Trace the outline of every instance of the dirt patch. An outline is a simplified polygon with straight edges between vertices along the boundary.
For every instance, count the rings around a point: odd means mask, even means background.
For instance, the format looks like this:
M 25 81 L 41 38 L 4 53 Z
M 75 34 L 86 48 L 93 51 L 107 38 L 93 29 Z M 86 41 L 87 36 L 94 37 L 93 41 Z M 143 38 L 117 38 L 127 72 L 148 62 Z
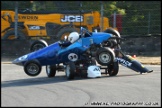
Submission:
M 147 64 L 156 65 L 161 65 L 161 57 L 142 57 L 138 56 L 140 57 L 136 57 L 134 58 L 143 64 Z

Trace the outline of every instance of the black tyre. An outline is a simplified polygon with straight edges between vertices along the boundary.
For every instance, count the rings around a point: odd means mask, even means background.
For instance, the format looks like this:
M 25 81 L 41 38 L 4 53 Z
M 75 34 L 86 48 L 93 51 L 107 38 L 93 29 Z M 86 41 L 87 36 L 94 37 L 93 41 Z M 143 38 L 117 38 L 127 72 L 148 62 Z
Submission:
M 25 63 L 24 68 L 25 73 L 30 76 L 35 76 L 39 75 L 42 69 L 41 65 L 37 62 L 35 61 L 27 61 L 29 62 Z
M 64 27 L 66 28 L 62 28 L 58 33 L 57 36 L 59 40 L 64 40 L 64 37 L 67 36 L 68 37 L 71 32 L 77 32 L 77 30 L 71 27 Z
M 57 71 L 56 66 L 57 65 L 47 65 L 46 68 L 46 72 L 48 77 L 50 78 L 51 77 L 55 77 L 56 73 L 56 69 Z
M 108 66 L 108 72 L 109 76 L 116 76 L 118 74 L 119 68 L 119 63 L 118 62 L 114 62 Z
M 22 40 L 27 38 L 27 37 L 24 32 L 20 31 L 22 30 L 17 30 L 17 32 L 18 38 L 15 37 L 15 30 L 13 28 L 12 30 L 6 31 L 6 32 L 2 38 L 2 39 L 6 40 L 7 39 L 18 39 Z
M 112 28 L 109 28 L 103 31 L 103 32 L 112 34 L 118 37 L 121 37 L 119 32 L 116 30 Z M 117 42 L 120 43 L 120 40 L 117 39 Z
M 120 37 L 120 33 L 116 30 L 112 28 L 109 28 L 107 29 L 102 32 L 109 33 L 110 33 L 116 36 Z
M 36 51 L 43 48 L 48 46 L 47 42 L 45 40 L 39 39 L 41 40 L 37 40 L 32 43 L 30 49 L 31 52 Z
M 93 57 L 91 60 L 91 65 L 96 65 L 97 64 L 95 59 Z
M 114 61 L 115 57 L 115 55 L 113 51 L 111 50 L 113 49 L 107 48 L 108 49 L 104 48 L 100 48 L 96 53 L 96 58 L 97 62 L 101 65 L 106 66 L 110 64 Z
M 66 66 L 65 72 L 67 79 L 72 80 L 70 79 L 74 79 L 75 74 L 76 70 L 76 66 L 75 66 L 74 62 L 69 62 Z

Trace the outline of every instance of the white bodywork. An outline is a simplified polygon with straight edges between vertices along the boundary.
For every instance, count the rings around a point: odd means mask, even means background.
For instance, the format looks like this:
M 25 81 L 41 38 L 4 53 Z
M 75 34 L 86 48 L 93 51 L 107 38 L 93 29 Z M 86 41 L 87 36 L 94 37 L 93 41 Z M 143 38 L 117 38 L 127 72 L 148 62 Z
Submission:
M 94 66 L 89 66 L 87 72 L 88 73 L 87 77 L 92 78 L 101 77 L 101 74 L 100 67 L 93 65 Z

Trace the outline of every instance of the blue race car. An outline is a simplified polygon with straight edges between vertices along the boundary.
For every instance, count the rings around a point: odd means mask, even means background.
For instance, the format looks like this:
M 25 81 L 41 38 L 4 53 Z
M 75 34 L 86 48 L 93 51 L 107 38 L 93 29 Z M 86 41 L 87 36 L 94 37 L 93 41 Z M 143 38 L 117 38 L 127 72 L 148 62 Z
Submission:
M 30 53 L 20 57 L 14 60 L 13 63 L 19 65 L 23 66 L 24 68 L 25 73 L 30 76 L 36 76 L 40 74 L 42 67 L 42 66 L 46 66 L 46 72 L 49 78 L 50 77 L 54 77 L 56 73 L 56 70 L 65 70 L 66 75 L 68 79 L 73 79 L 76 73 L 83 73 L 83 76 L 89 76 L 87 75 L 87 71 L 83 72 L 81 71 L 86 70 L 87 70 L 89 66 L 94 65 L 96 65 L 96 61 L 102 66 L 106 66 L 106 68 L 100 67 L 101 69 L 105 69 L 105 73 L 111 75 L 109 76 L 113 76 L 117 75 L 119 68 L 119 63 L 129 68 L 141 73 L 146 72 L 151 72 L 150 70 L 143 66 L 137 61 L 122 53 L 120 47 L 120 40 L 121 38 L 119 33 L 114 30 L 110 29 L 105 30 L 107 31 L 101 32 L 90 32 L 83 28 L 81 28 L 81 32 L 80 34 L 74 33 L 72 33 L 71 38 L 69 34 L 68 39 L 68 41 L 58 41 L 50 45 L 43 48 Z M 94 67 L 94 71 L 95 69 L 99 70 L 97 67 Z M 62 64 L 64 65 L 59 65 Z
M 24 66 L 24 69 L 25 73 L 31 76 L 35 76 L 39 74 L 41 72 L 42 66 L 50 66 L 51 71 L 52 70 L 56 70 L 56 64 L 60 64 L 61 63 L 65 64 L 71 61 L 73 62 L 75 61 L 82 60 L 83 57 L 85 52 L 89 49 L 92 44 L 99 44 L 107 40 L 112 37 L 112 35 L 107 33 L 93 33 L 93 36 L 90 36 L 84 37 L 81 35 L 80 34 L 80 38 L 75 42 L 66 46 L 58 41 L 48 46 L 36 51 L 30 53 L 20 57 L 14 60 L 13 63 L 15 64 Z M 51 75 L 48 76 L 52 76 L 56 73 L 55 72 Z M 47 69 L 48 71 L 48 68 Z

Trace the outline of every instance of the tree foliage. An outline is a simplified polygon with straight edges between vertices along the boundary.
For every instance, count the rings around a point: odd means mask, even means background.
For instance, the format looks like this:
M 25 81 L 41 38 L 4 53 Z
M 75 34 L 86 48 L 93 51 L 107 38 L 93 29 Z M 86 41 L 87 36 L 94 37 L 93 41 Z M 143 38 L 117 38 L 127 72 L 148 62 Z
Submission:
M 160 1 L 121 1 L 116 5 L 120 8 L 121 8 L 125 9 L 125 15 L 123 15 L 123 27 L 124 27 L 128 26 L 129 28 L 128 29 L 124 29 L 124 31 L 123 31 L 125 34 L 132 33 L 147 34 L 152 33 L 156 33 L 160 32 L 161 26 L 159 25 L 161 22 L 162 21 L 157 19 L 161 19 L 161 5 Z
M 3 9 L 10 10 L 14 10 L 15 8 L 15 2 L 18 2 L 18 6 L 20 10 L 21 9 L 31 8 L 32 5 L 30 1 L 1 1 L 1 11 Z
M 146 31 L 150 32 L 159 32 L 161 28 L 161 20 L 157 20 L 157 19 L 161 19 L 161 1 L 92 1 L 94 2 L 90 1 L 18 1 L 19 7 L 17 8 L 22 9 L 29 8 L 33 10 L 33 11 L 42 10 L 86 10 L 97 11 L 101 12 L 101 6 L 103 6 L 103 14 L 105 17 L 109 17 L 116 12 L 116 14 L 120 14 L 124 17 L 121 18 L 123 19 L 122 23 L 122 27 L 130 27 L 127 29 L 123 29 L 123 31 L 125 34 L 129 33 L 127 32 L 132 33 L 137 31 L 142 33 L 141 31 L 145 31 L 144 33 L 146 33 Z M 4 9 L 9 9 L 14 10 L 15 6 L 15 1 L 1 1 L 1 10 Z M 148 31 L 149 25 L 156 25 L 154 26 L 150 26 L 150 31 Z M 145 25 L 140 29 L 139 31 L 139 27 L 142 25 Z

